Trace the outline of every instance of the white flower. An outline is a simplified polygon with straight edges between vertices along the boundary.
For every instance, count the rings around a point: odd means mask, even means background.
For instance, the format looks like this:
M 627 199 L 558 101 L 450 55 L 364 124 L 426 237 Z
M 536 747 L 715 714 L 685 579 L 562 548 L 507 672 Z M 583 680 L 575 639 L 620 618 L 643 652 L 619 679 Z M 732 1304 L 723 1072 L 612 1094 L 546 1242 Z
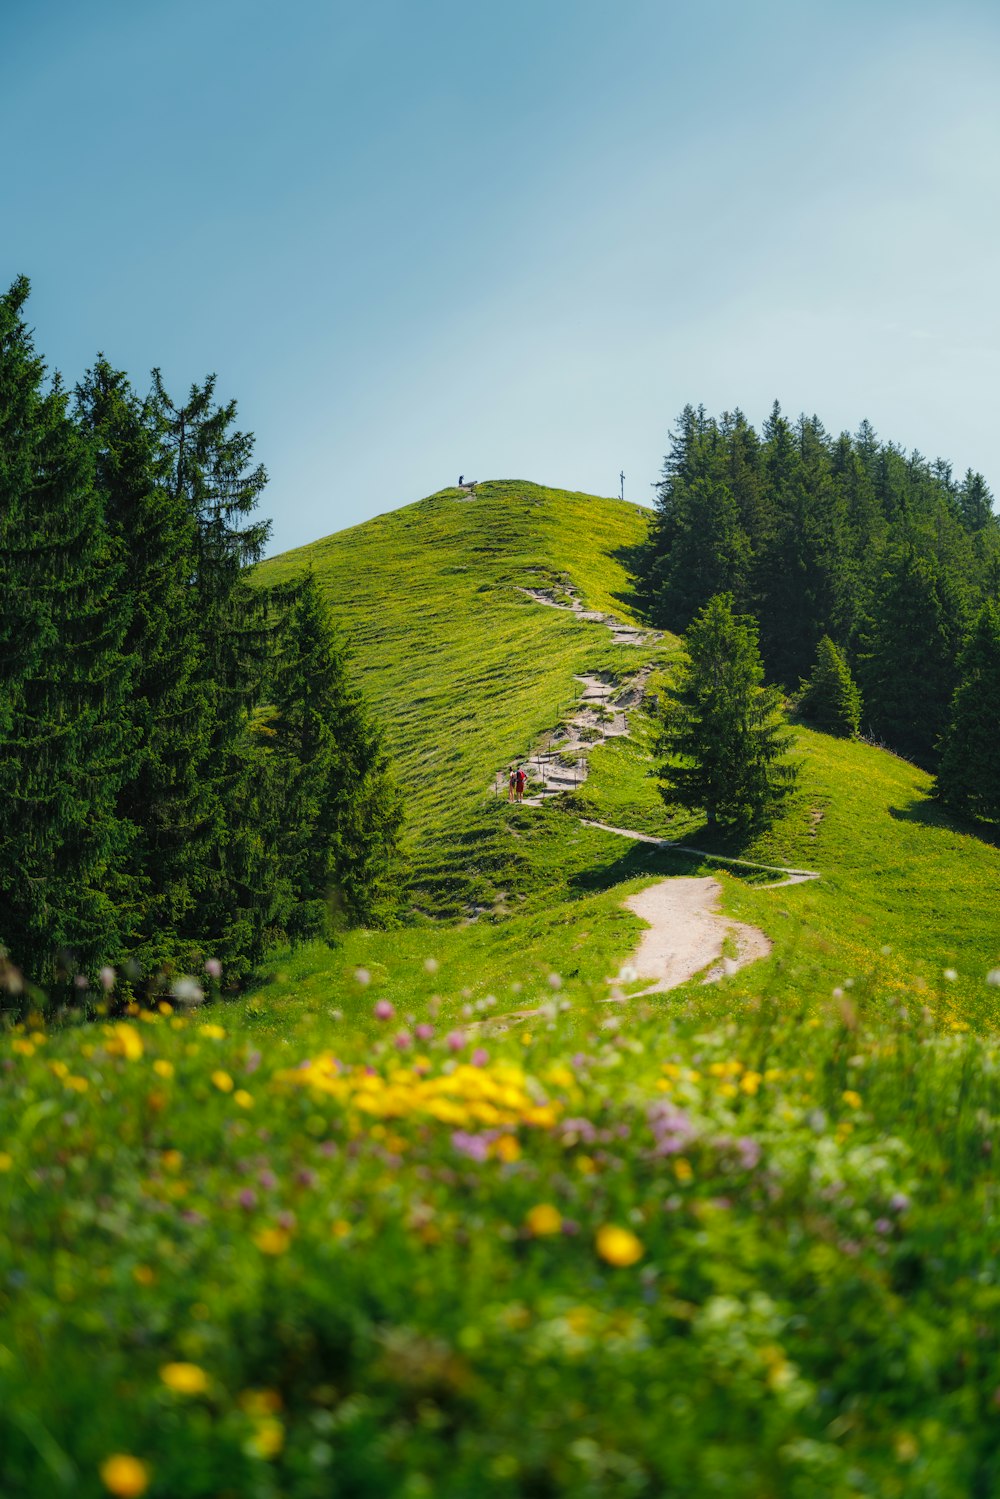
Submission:
M 637 971 L 633 966 L 626 964 L 620 970 L 618 977 L 619 982 L 627 984 L 637 981 L 638 975 Z
M 1000 968 L 991 969 L 987 974 L 986 979 L 987 984 L 996 987 L 1000 987 Z
M 181 975 L 174 980 L 171 991 L 172 998 L 179 1004 L 194 1006 L 199 1005 L 205 1000 L 204 992 L 196 979 L 188 975 Z
M 956 970 L 952 968 L 948 968 L 943 971 L 943 975 L 946 980 L 952 982 L 958 980 L 958 974 Z
M 435 974 L 439 968 L 438 960 L 432 957 L 428 957 L 424 961 L 423 965 L 425 972 L 431 975 Z
M 354 977 L 355 981 L 362 987 L 367 987 L 371 980 L 371 976 L 369 971 L 362 967 L 355 969 Z

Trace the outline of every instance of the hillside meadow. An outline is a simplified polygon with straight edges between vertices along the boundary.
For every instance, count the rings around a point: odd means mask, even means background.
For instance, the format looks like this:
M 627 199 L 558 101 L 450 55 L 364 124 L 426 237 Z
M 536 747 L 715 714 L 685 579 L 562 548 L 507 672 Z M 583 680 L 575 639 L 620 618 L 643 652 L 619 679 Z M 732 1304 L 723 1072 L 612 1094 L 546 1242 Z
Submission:
M 535 747 L 572 703 L 576 673 L 667 672 L 677 642 L 615 647 L 606 628 L 528 601 L 521 586 L 573 587 L 589 606 L 632 619 L 624 564 L 647 522 L 637 507 L 517 483 L 442 494 L 264 565 L 273 581 L 310 566 L 345 627 L 373 708 L 385 724 L 410 812 L 411 908 L 394 927 L 273 954 L 250 992 L 197 1005 L 122 1006 L 118 989 L 91 994 L 92 1023 L 28 1016 L 0 1041 L 0 1493 L 181 1499 L 468 1499 L 607 1499 L 724 1494 L 739 1499 L 986 1499 L 1000 1489 L 1000 1226 L 995 1159 L 1000 1093 L 1000 949 L 994 912 L 1000 850 L 928 803 L 928 777 L 884 751 L 795 728 L 801 785 L 771 832 L 742 847 L 711 844 L 696 818 L 667 815 L 652 777 L 654 722 L 633 711 L 630 737 L 595 745 L 585 786 L 542 807 L 513 807 L 492 795 L 494 773 Z M 626 966 L 642 926 L 621 901 L 655 877 L 710 872 L 720 878 L 724 911 L 770 935 L 772 956 L 721 981 L 643 998 Z M 819 870 L 819 881 L 774 889 L 725 857 Z M 685 840 L 721 861 L 608 833 L 580 819 Z

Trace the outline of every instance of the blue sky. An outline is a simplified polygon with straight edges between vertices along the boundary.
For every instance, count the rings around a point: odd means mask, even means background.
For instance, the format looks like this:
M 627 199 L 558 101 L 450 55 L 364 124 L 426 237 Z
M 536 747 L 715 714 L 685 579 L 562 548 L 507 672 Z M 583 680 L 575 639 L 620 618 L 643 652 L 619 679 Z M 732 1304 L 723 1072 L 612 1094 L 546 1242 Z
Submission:
M 30 311 L 41 352 L 73 382 L 101 349 L 144 389 L 154 363 L 177 391 L 214 369 L 272 475 L 263 506 L 274 520 L 272 551 L 300 544 L 442 488 L 458 477 L 519 477 L 608 495 L 624 468 L 626 497 L 648 503 L 676 414 L 687 400 L 717 411 L 739 405 L 758 423 L 776 396 L 789 413 L 816 412 L 835 431 L 868 417 L 882 436 L 982 471 L 1000 492 L 996 412 L 1000 349 L 1000 5 L 908 0 L 506 0 L 502 6 L 443 0 L 169 0 L 0 0 L 0 134 L 7 145 L 0 208 L 0 281 L 26 271 L 34 287 Z

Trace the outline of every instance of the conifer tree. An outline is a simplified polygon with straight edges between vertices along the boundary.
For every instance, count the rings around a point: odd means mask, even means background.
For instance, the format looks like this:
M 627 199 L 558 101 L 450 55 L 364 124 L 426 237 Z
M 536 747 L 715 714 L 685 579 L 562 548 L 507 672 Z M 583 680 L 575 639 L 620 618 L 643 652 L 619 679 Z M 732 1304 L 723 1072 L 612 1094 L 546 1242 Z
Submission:
M 800 712 L 824 732 L 856 737 L 859 731 L 862 705 L 861 694 L 851 674 L 846 658 L 829 636 L 823 636 L 818 645 L 816 658 L 810 678 L 804 683 L 799 703 Z
M 137 829 L 130 860 L 131 879 L 138 894 L 133 955 L 148 973 L 185 959 L 179 932 L 191 930 L 212 818 L 213 790 L 207 767 L 213 728 L 209 691 L 201 669 L 204 651 L 194 581 L 198 567 L 197 521 L 184 496 L 170 480 L 170 466 L 153 413 L 134 395 L 124 374 L 114 370 L 101 356 L 77 388 L 76 417 L 96 451 L 96 478 L 109 528 L 126 563 L 122 586 L 128 609 L 124 646 L 132 667 L 129 764 L 119 794 L 119 814 Z
M 667 804 L 704 810 L 708 823 L 744 827 L 766 820 L 795 784 L 796 768 L 786 759 L 791 737 L 780 715 L 780 693 L 764 685 L 756 625 L 750 617 L 734 615 L 731 596 L 719 595 L 710 600 L 691 625 L 686 639 L 687 655 L 662 706 L 660 749 L 666 758 L 660 769 L 662 794 Z
M 982 606 L 960 653 L 957 668 L 959 680 L 951 705 L 950 718 L 943 739 L 935 793 L 950 808 L 987 820 L 1000 821 L 1000 619 L 1000 605 L 992 599 Z
M 0 936 L 15 962 L 37 980 L 51 983 L 77 965 L 88 970 L 120 956 L 136 896 L 126 873 L 132 830 L 118 815 L 117 802 L 131 745 L 128 741 L 129 664 L 123 647 L 126 622 L 121 596 L 122 562 L 105 525 L 89 442 L 67 415 L 67 398 L 57 379 L 49 389 L 22 314 L 30 286 L 20 277 L 0 300 L 0 764 Z
M 293 904 L 288 925 L 294 937 L 330 937 L 345 924 L 372 924 L 384 918 L 398 899 L 402 803 L 390 774 L 381 736 L 370 720 L 360 693 L 350 679 L 344 650 L 327 613 L 312 572 L 283 590 L 286 619 L 271 681 L 273 752 L 283 790 L 280 843 L 282 866 L 291 881 Z
M 963 626 L 963 602 L 930 558 L 909 546 L 892 555 L 878 585 L 859 667 L 866 706 L 866 722 L 869 732 L 903 756 L 927 767 L 934 764 L 937 743 L 945 725 L 956 682 L 955 660 Z
M 149 412 L 168 462 L 167 483 L 178 502 L 183 504 L 195 527 L 195 566 L 191 581 L 199 635 L 199 663 L 193 679 L 206 700 L 211 730 L 202 775 L 211 792 L 195 834 L 202 848 L 192 910 L 182 926 L 182 935 L 207 942 L 235 976 L 245 972 L 260 955 L 275 918 L 275 894 L 281 882 L 274 839 L 261 829 L 250 830 L 247 821 L 254 813 L 260 738 L 252 732 L 273 625 L 265 592 L 249 587 L 246 574 L 262 555 L 270 522 L 250 520 L 268 476 L 262 466 L 251 467 L 254 438 L 235 429 L 236 402 L 216 403 L 214 376 L 191 388 L 186 404 L 178 407 L 167 394 L 159 370 L 154 370 Z

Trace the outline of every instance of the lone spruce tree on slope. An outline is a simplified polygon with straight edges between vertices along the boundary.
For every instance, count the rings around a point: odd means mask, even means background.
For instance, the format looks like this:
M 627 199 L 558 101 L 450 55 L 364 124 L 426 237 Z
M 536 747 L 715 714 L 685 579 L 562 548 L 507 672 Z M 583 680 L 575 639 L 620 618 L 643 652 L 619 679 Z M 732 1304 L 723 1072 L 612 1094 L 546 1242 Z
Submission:
M 852 676 L 846 658 L 829 636 L 824 636 L 819 643 L 812 672 L 805 684 L 799 702 L 800 712 L 824 731 L 853 738 L 858 736 L 862 705 L 861 694 Z
M 709 600 L 690 626 L 687 637 L 687 655 L 663 707 L 660 749 L 666 758 L 660 769 L 661 792 L 667 804 L 705 810 L 708 824 L 744 828 L 764 822 L 796 784 L 797 768 L 786 759 L 791 737 L 781 718 L 779 691 L 764 686 L 756 623 L 748 616 L 734 615 L 732 595 L 722 593 Z
M 952 700 L 950 720 L 942 740 L 940 765 L 934 792 L 947 807 L 987 819 L 1000 820 L 1000 680 L 1000 605 L 990 600 L 981 608 L 958 659 L 959 683 Z

